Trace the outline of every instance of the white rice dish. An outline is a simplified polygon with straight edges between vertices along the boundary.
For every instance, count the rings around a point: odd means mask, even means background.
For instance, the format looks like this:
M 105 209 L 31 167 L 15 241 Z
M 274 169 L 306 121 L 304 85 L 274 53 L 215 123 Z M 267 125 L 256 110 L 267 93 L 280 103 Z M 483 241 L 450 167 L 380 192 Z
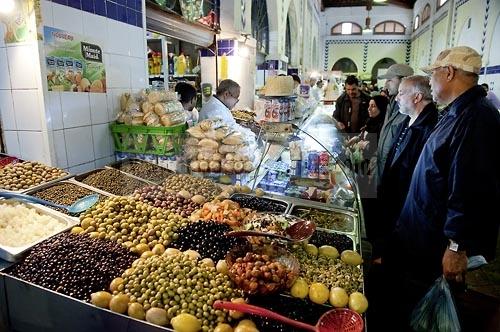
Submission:
M 12 204 L 0 203 L 0 245 L 14 247 L 18 247 L 32 243 L 64 229 L 67 224 L 49 216 L 40 214 L 37 210 L 20 203 Z

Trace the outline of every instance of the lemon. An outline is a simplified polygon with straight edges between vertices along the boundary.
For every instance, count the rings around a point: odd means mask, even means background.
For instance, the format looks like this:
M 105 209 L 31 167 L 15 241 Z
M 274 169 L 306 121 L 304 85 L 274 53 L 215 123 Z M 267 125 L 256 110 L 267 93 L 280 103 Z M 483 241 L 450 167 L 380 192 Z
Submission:
M 79 234 L 83 232 L 85 230 L 81 227 L 76 226 L 78 227 L 73 227 L 71 230 L 71 234 Z
M 294 283 L 291 288 L 291 295 L 294 297 L 303 299 L 303 298 L 307 297 L 307 296 L 309 292 L 309 286 L 307 282 L 303 279 L 302 278 L 298 278 Z
M 316 257 L 318 254 L 318 249 L 315 245 L 311 244 L 306 244 L 304 248 L 307 253 L 312 256 Z
M 362 293 L 358 292 L 353 292 L 349 297 L 349 308 L 361 314 L 367 310 L 368 306 L 368 302 L 366 298 Z
M 233 328 L 228 324 L 224 323 L 221 323 L 217 325 L 217 326 L 214 330 L 214 332 L 233 332 Z
M 339 257 L 339 253 L 337 249 L 335 247 L 327 245 L 324 245 L 319 248 L 319 255 L 322 255 L 328 257 L 335 258 Z
M 176 332 L 197 332 L 202 329 L 201 328 L 201 322 L 194 316 L 190 314 L 184 313 L 182 313 L 171 319 L 170 323 Z
M 337 287 L 333 287 L 330 291 L 329 302 L 331 305 L 337 308 L 341 308 L 346 306 L 347 305 L 349 301 L 349 297 L 347 293 L 343 288 Z
M 355 266 L 360 265 L 363 261 L 361 256 L 356 251 L 350 250 L 346 250 L 342 252 L 341 256 L 341 260 L 350 265 L 354 265 Z
M 259 188 L 258 187 L 255 191 L 255 194 L 257 197 L 261 197 L 265 195 L 265 193 L 263 189 Z
M 146 312 L 145 317 L 146 321 L 156 325 L 165 326 L 168 322 L 168 318 L 166 310 L 165 310 L 161 308 L 152 307 Z
M 330 292 L 328 288 L 324 284 L 320 283 L 314 283 L 310 285 L 309 290 L 309 298 L 313 303 L 322 304 L 326 302 L 329 298 Z

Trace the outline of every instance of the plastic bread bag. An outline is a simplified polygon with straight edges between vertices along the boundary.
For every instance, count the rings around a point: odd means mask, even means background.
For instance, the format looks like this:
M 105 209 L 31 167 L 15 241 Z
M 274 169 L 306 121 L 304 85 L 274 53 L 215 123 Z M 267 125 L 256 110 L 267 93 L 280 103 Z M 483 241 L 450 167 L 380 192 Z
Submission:
M 120 98 L 120 109 L 121 111 L 125 111 L 131 97 L 130 93 L 123 93 Z
M 244 143 L 246 141 L 245 140 L 242 133 L 237 131 L 236 131 L 225 137 L 222 141 L 222 143 L 226 145 L 240 145 Z
M 185 144 L 187 146 L 197 146 L 199 143 L 199 139 L 192 137 L 190 137 L 186 139 Z
M 161 115 L 159 116 L 169 113 L 184 111 L 183 107 L 181 103 L 177 101 L 168 101 L 164 102 L 161 102 L 155 103 L 154 109 L 156 114 Z
M 176 93 L 171 91 L 161 90 L 153 90 L 151 91 L 150 91 L 147 97 L 147 101 L 148 101 L 154 104 L 161 102 L 177 101 Z
M 188 134 L 193 137 L 198 139 L 202 139 L 205 138 L 205 134 L 198 125 L 197 126 L 191 127 L 187 129 Z
M 197 160 L 201 160 L 212 161 L 213 156 L 216 154 L 216 151 L 206 148 L 204 149 L 197 149 L 197 153 L 196 158 Z
M 207 148 L 211 149 L 215 151 L 219 148 L 219 144 L 217 141 L 210 139 L 206 138 L 199 140 L 199 146 L 202 148 Z
M 150 112 L 145 115 L 144 115 L 143 119 L 144 123 L 148 126 L 158 126 L 160 123 L 160 119 L 154 112 Z
M 216 129 L 214 134 L 214 138 L 219 141 L 221 141 L 229 135 L 233 133 L 234 131 L 229 127 L 221 127 L 217 129 Z
M 146 101 L 142 103 L 142 110 L 145 114 L 146 113 L 154 112 L 154 104 L 151 103 Z
M 198 148 L 199 147 L 193 146 L 186 146 L 185 150 L 184 151 L 184 156 L 186 160 L 196 160 L 199 153 Z
M 218 118 L 213 118 L 215 119 L 207 119 L 202 121 L 197 125 L 204 131 L 208 131 L 212 129 L 215 130 L 222 127 L 227 126 L 227 125 L 222 119 Z
M 234 153 L 238 150 L 240 146 L 236 145 L 227 145 L 221 144 L 218 150 L 219 153 L 224 154 L 230 153 Z
M 165 114 L 160 117 L 160 121 L 163 126 L 167 126 L 168 127 L 180 124 L 186 122 L 186 115 L 184 111 L 179 111 L 181 112 L 176 112 Z

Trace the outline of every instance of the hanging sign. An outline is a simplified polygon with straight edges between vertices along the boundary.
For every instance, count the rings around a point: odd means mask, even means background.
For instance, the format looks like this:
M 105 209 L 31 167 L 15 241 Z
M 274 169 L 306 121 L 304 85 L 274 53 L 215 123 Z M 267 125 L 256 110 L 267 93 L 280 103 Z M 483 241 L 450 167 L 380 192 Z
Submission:
M 47 72 L 47 82 L 49 91 L 89 92 L 102 93 L 106 93 L 106 80 L 105 67 L 103 61 L 103 52 L 100 46 L 82 36 L 69 32 L 50 27 L 44 26 L 44 38 Z

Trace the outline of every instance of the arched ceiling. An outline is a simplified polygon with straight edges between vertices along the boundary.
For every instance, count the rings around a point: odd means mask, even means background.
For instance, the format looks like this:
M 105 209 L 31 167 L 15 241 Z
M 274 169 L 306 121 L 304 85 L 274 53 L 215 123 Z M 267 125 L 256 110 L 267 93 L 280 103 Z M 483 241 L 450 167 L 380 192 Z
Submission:
M 369 3 L 371 3 L 375 6 L 381 6 L 385 5 L 390 4 L 412 9 L 416 1 L 417 0 L 388 0 L 383 3 L 376 3 L 371 0 L 322 0 L 322 9 L 330 7 L 348 7 L 361 6 L 365 6 Z

